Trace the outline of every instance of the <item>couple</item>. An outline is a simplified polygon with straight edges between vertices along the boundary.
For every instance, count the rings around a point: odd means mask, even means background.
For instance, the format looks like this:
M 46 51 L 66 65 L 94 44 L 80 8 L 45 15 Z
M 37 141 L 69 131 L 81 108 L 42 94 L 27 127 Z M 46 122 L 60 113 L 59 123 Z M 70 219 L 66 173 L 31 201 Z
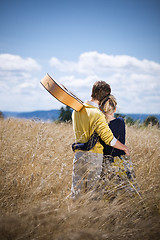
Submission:
M 101 181 L 103 186 L 103 191 L 107 193 L 110 192 L 111 188 L 120 185 L 121 187 L 130 179 L 131 181 L 132 175 L 128 163 L 124 156 L 129 156 L 129 152 L 128 147 L 124 145 L 125 141 L 125 125 L 122 118 L 114 119 L 114 113 L 116 109 L 117 102 L 114 96 L 110 95 L 111 91 L 110 85 L 103 81 L 97 81 L 92 88 L 91 100 L 86 102 L 83 108 L 78 112 L 74 111 L 72 117 L 74 134 L 75 132 L 76 142 L 72 146 L 73 151 L 75 151 L 75 157 L 73 163 L 72 186 L 72 196 L 74 200 L 81 192 L 86 192 L 90 190 L 94 190 L 99 182 Z M 112 179 L 112 185 L 108 182 Z

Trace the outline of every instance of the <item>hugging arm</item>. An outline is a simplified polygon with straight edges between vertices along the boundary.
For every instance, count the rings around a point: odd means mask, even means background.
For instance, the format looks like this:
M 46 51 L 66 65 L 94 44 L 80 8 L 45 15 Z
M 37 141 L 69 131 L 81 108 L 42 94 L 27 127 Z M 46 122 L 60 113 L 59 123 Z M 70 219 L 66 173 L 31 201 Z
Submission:
M 98 142 L 99 138 L 98 134 L 94 131 L 94 133 L 93 133 L 88 141 L 89 142 L 83 143 L 73 143 L 72 145 L 72 149 L 73 151 L 77 150 L 88 151 L 92 149 L 96 144 Z

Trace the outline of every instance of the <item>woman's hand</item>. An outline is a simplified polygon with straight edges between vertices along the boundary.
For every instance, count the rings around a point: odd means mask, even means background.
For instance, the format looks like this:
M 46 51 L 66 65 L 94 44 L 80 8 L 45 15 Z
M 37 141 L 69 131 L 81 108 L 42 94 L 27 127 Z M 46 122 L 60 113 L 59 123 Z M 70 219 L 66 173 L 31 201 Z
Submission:
M 128 148 L 125 144 L 124 147 L 125 145 L 125 149 L 123 150 L 127 156 L 130 156 L 130 153 Z
M 111 146 L 113 147 L 124 151 L 127 156 L 131 155 L 130 154 L 128 147 L 120 142 L 118 139 L 115 144 L 116 145 Z

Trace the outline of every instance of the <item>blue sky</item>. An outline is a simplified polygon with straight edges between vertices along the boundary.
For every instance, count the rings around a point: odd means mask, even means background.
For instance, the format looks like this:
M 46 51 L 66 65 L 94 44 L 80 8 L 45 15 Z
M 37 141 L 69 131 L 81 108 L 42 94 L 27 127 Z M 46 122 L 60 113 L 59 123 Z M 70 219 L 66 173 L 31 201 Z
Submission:
M 58 109 L 63 105 L 55 99 L 41 86 L 40 81 L 47 73 L 64 85 L 84 101 L 90 98 L 91 89 L 94 82 L 101 79 L 109 83 L 112 89 L 112 93 L 116 96 L 118 103 L 118 111 L 125 113 L 160 113 L 160 0 L 83 0 L 79 1 L 75 0 L 54 0 L 50 1 L 32 0 L 0 0 L 0 111 L 25 111 Z

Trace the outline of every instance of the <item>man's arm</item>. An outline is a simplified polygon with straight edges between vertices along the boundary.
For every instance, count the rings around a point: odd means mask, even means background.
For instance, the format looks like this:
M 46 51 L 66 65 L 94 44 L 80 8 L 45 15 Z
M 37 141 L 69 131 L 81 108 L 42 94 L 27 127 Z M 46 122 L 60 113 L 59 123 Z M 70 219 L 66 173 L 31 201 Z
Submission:
M 130 155 L 128 147 L 120 142 L 120 141 L 117 140 L 116 142 L 112 147 L 122 150 L 126 153 L 126 155 L 130 156 L 128 155 Z

